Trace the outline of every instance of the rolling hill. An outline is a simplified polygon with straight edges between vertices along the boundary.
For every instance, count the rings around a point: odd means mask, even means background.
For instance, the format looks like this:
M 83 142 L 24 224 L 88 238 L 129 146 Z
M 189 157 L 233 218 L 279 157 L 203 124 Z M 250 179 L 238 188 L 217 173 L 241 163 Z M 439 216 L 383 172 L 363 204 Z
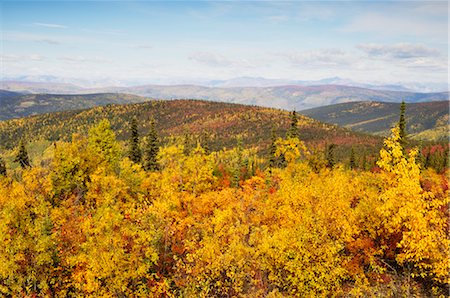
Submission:
M 318 85 L 312 86 L 292 85 L 254 87 L 210 87 L 195 85 L 147 85 L 127 87 L 83 88 L 68 84 L 55 84 L 16 82 L 3 81 L 0 88 L 9 91 L 27 93 L 53 93 L 74 94 L 123 93 L 159 99 L 199 99 L 271 107 L 289 110 L 302 110 L 327 105 L 347 102 L 368 101 L 400 102 L 404 100 L 408 102 L 422 102 L 448 100 L 449 92 L 427 93 L 420 93 L 400 91 L 375 90 L 366 88 L 337 85 Z
M 147 101 L 149 99 L 134 95 L 109 93 L 76 95 L 46 94 L 24 94 L 2 90 L 0 90 L 0 120 L 4 120 L 23 117 L 33 115 L 59 111 L 66 111 L 70 110 L 83 109 L 110 104 L 118 104 L 135 103 Z
M 193 100 L 159 101 L 148 102 L 135 104 L 102 106 L 84 110 L 51 113 L 0 122 L 0 143 L 4 150 L 16 147 L 19 139 L 23 137 L 28 140 L 70 140 L 72 133 L 79 133 L 86 134 L 92 125 L 105 118 L 109 119 L 120 140 L 128 140 L 130 128 L 130 120 L 135 116 L 138 121 L 140 134 L 145 136 L 150 126 L 150 119 L 155 118 L 157 129 L 164 142 L 168 142 L 171 137 L 187 138 L 194 142 L 199 139 L 204 139 L 212 150 L 235 147 L 240 138 L 245 147 L 256 147 L 261 152 L 266 152 L 270 144 L 272 128 L 280 136 L 284 136 L 290 124 L 290 116 L 287 111 L 244 105 Z M 299 115 L 299 122 L 300 138 L 312 147 L 323 147 L 325 143 L 336 143 L 340 149 L 336 153 L 348 151 L 349 146 L 356 146 L 363 150 L 370 150 L 381 145 L 382 139 L 377 137 L 359 133 L 333 125 L 320 122 L 311 118 Z
M 326 106 L 302 111 L 302 114 L 324 122 L 335 124 L 349 128 L 356 131 L 360 131 L 383 136 L 387 135 L 392 127 L 398 120 L 399 116 L 400 104 L 396 103 L 376 102 L 351 102 Z M 407 104 L 406 109 L 407 132 L 415 139 L 436 140 L 444 140 L 448 139 L 449 127 L 449 101 L 437 101 L 435 102 L 411 103 Z

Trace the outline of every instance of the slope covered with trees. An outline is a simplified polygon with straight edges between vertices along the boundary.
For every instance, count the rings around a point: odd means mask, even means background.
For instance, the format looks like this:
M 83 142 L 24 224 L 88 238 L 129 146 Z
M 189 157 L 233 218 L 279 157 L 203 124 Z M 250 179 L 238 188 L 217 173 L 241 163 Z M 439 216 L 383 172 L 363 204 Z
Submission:
M 64 111 L 83 109 L 111 104 L 122 104 L 144 102 L 150 99 L 134 95 L 111 93 L 103 93 L 76 95 L 50 94 L 25 94 L 0 90 L 0 121 L 32 115 L 42 114 L 51 112 Z
M 85 110 L 53 113 L 0 122 L 0 147 L 11 149 L 17 145 L 17 140 L 24 138 L 29 141 L 40 140 L 70 140 L 72 133 L 87 133 L 90 127 L 102 119 L 107 118 L 116 132 L 119 140 L 128 140 L 130 136 L 132 119 L 136 119 L 141 136 L 149 134 L 151 119 L 155 120 L 156 129 L 163 142 L 167 143 L 171 138 L 180 138 L 190 146 L 195 146 L 198 140 L 203 145 L 208 145 L 211 150 L 219 150 L 224 147 L 231 148 L 236 146 L 239 139 L 244 147 L 257 147 L 258 151 L 266 153 L 270 144 L 272 129 L 279 136 L 284 136 L 291 124 L 291 119 L 287 111 L 251 106 L 192 100 L 175 100 L 171 101 L 154 101 L 136 104 L 122 105 L 111 105 Z M 355 146 L 360 153 L 375 154 L 382 142 L 381 138 L 371 136 L 340 128 L 334 125 L 326 124 L 298 114 L 298 123 L 299 135 L 307 144 L 313 144 L 315 148 L 324 148 L 326 144 L 334 143 L 338 145 L 337 154 L 343 157 L 351 146 Z
M 353 130 L 385 136 L 389 134 L 391 127 L 398 121 L 400 105 L 399 103 L 375 102 L 352 102 L 326 106 L 301 111 L 302 114 L 324 122 L 336 124 Z M 449 101 L 434 101 L 436 102 L 408 103 L 406 116 L 407 130 L 411 138 L 425 140 L 442 140 L 447 141 L 449 132 Z
M 0 292 L 4 296 L 83 297 L 113 296 L 120 297 L 313 297 L 347 296 L 352 297 L 381 296 L 385 297 L 445 295 L 449 284 L 448 179 L 431 169 L 420 169 L 417 149 L 406 150 L 402 145 L 401 130 L 397 127 L 385 141 L 375 171 L 354 170 L 337 161 L 332 165 L 319 161 L 312 148 L 299 139 L 303 117 L 291 116 L 288 136 L 273 138 L 273 160 L 283 160 L 271 167 L 261 167 L 264 162 L 251 150 L 238 145 L 227 150 L 212 151 L 199 145 L 188 147 L 179 139 L 160 147 L 148 155 L 156 160 L 157 166 L 146 170 L 126 157 L 130 151 L 122 149 L 108 120 L 103 119 L 83 134 L 75 134 L 68 140 L 51 144 L 33 167 L 10 169 L 0 176 Z

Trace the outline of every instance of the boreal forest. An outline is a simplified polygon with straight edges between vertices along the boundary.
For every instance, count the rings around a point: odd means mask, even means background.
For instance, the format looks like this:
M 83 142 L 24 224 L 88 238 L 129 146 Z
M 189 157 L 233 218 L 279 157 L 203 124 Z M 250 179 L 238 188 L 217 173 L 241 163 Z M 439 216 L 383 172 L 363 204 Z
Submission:
M 406 131 L 404 103 L 398 121 L 386 138 L 356 133 L 293 113 L 238 105 L 187 101 L 172 101 L 96 108 L 84 111 L 56 113 L 0 122 L 1 157 L 0 162 L 0 294 L 5 297 L 417 297 L 444 297 L 448 294 L 449 276 L 449 239 L 448 144 L 422 143 L 410 140 Z M 169 105 L 193 109 L 189 113 L 171 109 Z

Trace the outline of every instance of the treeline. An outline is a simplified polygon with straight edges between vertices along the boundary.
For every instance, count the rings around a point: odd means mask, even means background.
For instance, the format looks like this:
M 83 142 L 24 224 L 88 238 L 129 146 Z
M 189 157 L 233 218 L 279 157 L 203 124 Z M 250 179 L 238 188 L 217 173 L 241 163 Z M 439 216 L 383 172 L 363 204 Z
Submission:
M 417 149 L 406 150 L 401 126 L 394 129 L 380 151 L 377 168 L 367 171 L 357 168 L 355 161 L 345 164 L 334 161 L 333 145 L 329 144 L 321 156 L 299 139 L 297 114 L 292 113 L 287 135 L 273 135 L 267 159 L 258 156 L 256 150 L 243 148 L 241 140 L 233 149 L 213 151 L 198 140 L 194 143 L 180 137 L 162 145 L 154 122 L 148 120 L 149 131 L 141 137 L 137 120 L 131 120 L 129 137 L 125 148 L 118 142 L 109 122 L 104 120 L 91 127 L 87 135 L 73 134 L 71 141 L 58 141 L 51 145 L 39 163 L 30 162 L 24 145 L 15 160 L 22 167 L 4 172 L 0 179 L 0 291 L 4 296 L 79 297 L 115 296 L 120 297 L 299 297 L 434 296 L 445 295 L 449 284 L 448 181 L 445 175 L 419 166 Z

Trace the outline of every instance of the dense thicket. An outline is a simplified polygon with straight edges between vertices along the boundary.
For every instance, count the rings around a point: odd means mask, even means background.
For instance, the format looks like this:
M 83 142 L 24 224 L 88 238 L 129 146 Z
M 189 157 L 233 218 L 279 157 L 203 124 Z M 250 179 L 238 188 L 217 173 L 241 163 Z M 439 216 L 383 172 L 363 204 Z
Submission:
M 102 121 L 90 129 L 87 136 L 74 134 L 71 141 L 59 141 L 49 147 L 33 167 L 10 169 L 15 172 L 0 178 L 0 293 L 5 296 L 80 297 L 261 297 L 398 296 L 415 295 L 420 296 L 445 295 L 449 281 L 448 182 L 445 176 L 419 166 L 417 149 L 402 151 L 398 127 L 386 141 L 374 171 L 354 170 L 338 162 L 331 168 L 326 166 L 326 156 L 317 154 L 296 137 L 276 138 L 273 142 L 275 158 L 284 157 L 285 167 L 260 168 L 265 162 L 252 150 L 241 147 L 207 153 L 199 144 L 186 151 L 182 141 L 174 141 L 158 149 L 157 159 L 159 170 L 144 171 L 142 166 L 125 157 L 127 150 L 122 149 L 108 121 Z

